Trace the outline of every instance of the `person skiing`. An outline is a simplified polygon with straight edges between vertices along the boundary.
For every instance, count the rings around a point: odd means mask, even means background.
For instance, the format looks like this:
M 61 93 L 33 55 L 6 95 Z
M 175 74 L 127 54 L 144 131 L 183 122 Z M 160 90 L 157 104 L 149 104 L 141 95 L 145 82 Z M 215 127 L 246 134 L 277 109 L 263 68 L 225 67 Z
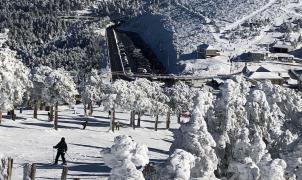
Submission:
M 64 165 L 66 165 L 65 154 L 66 153 L 68 148 L 64 137 L 62 137 L 60 142 L 55 146 L 52 147 L 56 149 L 57 149 L 57 154 L 55 159 L 55 163 L 53 163 L 57 165 L 58 163 L 59 156 L 61 156 L 62 160 Z

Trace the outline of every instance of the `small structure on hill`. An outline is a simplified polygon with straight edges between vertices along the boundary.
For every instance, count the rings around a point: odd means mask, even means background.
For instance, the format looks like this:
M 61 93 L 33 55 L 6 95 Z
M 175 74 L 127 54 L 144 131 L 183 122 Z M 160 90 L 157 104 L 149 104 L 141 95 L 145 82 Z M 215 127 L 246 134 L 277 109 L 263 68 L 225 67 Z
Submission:
M 288 53 L 292 51 L 293 51 L 294 48 L 290 45 L 282 44 L 276 43 L 278 44 L 273 45 L 270 49 L 271 52 L 274 53 Z
M 249 79 L 258 81 L 267 80 L 271 81 L 274 84 L 282 85 L 285 81 L 289 80 L 290 78 L 288 71 L 282 68 L 278 67 L 271 66 L 267 65 L 257 66 L 248 66 L 246 65 L 242 71 Z
M 220 51 L 218 49 L 211 46 L 207 44 L 202 44 L 198 46 L 197 49 L 197 54 L 198 58 L 205 59 L 209 57 L 213 57 L 218 56 L 220 55 Z
M 290 62 L 290 63 L 294 62 L 294 58 L 296 58 L 292 55 L 284 53 L 273 53 L 275 54 L 270 54 L 269 58 L 271 59 L 269 60 L 284 62 Z
M 260 52 L 250 52 L 246 53 L 246 55 L 247 61 L 252 62 L 256 62 L 263 61 L 267 60 L 268 54 L 267 52 L 262 52 L 258 51 Z

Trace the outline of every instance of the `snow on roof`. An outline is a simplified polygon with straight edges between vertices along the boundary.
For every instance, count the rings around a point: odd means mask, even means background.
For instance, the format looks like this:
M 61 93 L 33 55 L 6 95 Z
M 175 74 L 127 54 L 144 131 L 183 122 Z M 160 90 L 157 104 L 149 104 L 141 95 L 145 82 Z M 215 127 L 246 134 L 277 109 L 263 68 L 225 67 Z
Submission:
M 284 79 L 277 74 L 279 73 L 271 72 L 256 72 L 252 73 L 249 77 L 250 79 L 259 80 L 280 80 Z
M 298 80 L 293 79 L 289 79 L 288 81 L 287 79 L 287 83 L 291 85 L 297 85 L 298 84 Z
M 270 54 L 270 57 L 281 57 L 290 58 L 294 58 L 294 56 L 290 54 L 282 53 L 273 53 L 275 54 Z
M 246 66 L 247 69 L 245 70 L 248 70 L 250 72 L 254 72 L 261 66 L 256 65 L 258 66 L 253 65 L 255 66 L 251 65 L 253 66 Z
M 290 77 L 289 73 L 285 72 L 281 72 L 283 73 L 279 73 L 280 77 L 285 78 L 290 78 Z
M 294 48 L 290 45 L 282 44 L 276 44 L 272 47 L 277 48 L 287 49 L 291 49 Z
M 267 64 L 263 65 L 262 64 L 259 68 L 261 67 L 271 72 L 289 72 L 283 68 L 279 66 L 274 66 Z

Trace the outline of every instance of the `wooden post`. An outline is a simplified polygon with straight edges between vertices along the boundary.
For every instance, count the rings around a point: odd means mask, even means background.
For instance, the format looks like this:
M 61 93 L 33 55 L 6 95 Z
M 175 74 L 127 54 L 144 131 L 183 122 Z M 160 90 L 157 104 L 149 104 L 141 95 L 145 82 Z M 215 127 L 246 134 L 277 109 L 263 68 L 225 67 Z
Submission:
M 23 180 L 35 180 L 36 168 L 36 164 L 29 165 L 31 164 L 27 163 L 24 165 L 23 178 Z
M 155 121 L 155 131 L 157 131 L 158 127 L 158 121 L 159 115 L 157 113 Z
M 30 176 L 31 180 L 35 180 L 36 172 L 36 164 L 32 164 L 31 167 L 31 171 Z
M 65 166 L 64 166 L 62 171 L 61 180 L 67 180 L 68 168 Z
M 54 129 L 57 130 L 58 128 L 58 102 L 56 102 L 55 107 L 55 116 L 54 125 Z
M 12 173 L 13 163 L 13 159 L 12 158 L 8 158 L 8 162 L 7 175 L 7 180 L 12 180 Z
M 36 120 L 37 118 L 38 104 L 36 100 L 34 103 L 34 114 L 33 115 Z

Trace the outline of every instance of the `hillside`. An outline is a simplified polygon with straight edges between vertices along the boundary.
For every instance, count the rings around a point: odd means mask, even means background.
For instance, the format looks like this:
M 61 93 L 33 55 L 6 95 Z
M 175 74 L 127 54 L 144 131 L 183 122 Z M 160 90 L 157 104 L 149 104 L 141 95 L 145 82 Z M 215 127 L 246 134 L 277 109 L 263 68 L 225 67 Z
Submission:
M 220 59 L 226 62 L 229 58 L 237 56 L 246 51 L 261 50 L 266 50 L 267 46 L 262 44 L 271 44 L 278 39 L 282 40 L 282 37 L 288 36 L 297 41 L 297 37 L 300 32 L 300 27 L 292 31 L 280 31 L 280 28 L 287 23 L 291 24 L 295 19 L 299 19 L 302 15 L 300 13 L 301 3 L 294 1 L 278 1 L 274 0 L 266 1 L 253 0 L 247 1 L 226 1 L 222 0 L 216 1 L 209 1 L 188 0 L 184 1 L 179 1 L 163 2 L 156 7 L 152 8 L 151 12 L 137 18 L 127 24 L 123 28 L 132 30 L 140 33 L 153 49 L 170 72 L 181 72 L 184 67 L 176 66 L 177 60 L 189 60 L 196 59 L 196 49 L 198 45 L 205 43 L 213 45 L 223 53 Z M 252 27 L 247 27 L 246 24 L 256 24 Z M 186 62 L 181 63 L 186 65 Z

